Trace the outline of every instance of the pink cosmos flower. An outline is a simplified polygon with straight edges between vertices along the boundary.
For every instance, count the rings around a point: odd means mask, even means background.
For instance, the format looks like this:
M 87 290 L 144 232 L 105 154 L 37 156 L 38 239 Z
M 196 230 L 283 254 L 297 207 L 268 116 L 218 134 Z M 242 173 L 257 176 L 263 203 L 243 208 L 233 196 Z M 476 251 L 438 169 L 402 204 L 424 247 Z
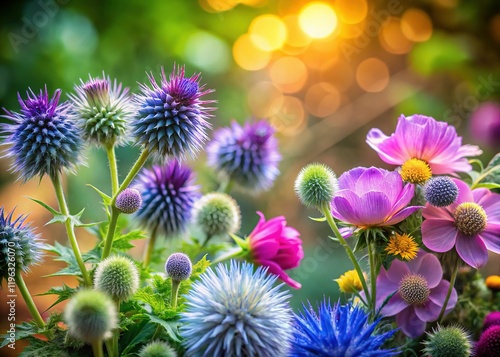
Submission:
M 346 172 L 339 177 L 339 188 L 331 202 L 332 214 L 335 218 L 355 226 L 364 228 L 369 227 L 387 226 L 399 223 L 421 207 L 416 205 L 407 207 L 414 195 L 414 184 L 404 184 L 399 173 L 373 167 L 369 168 L 359 167 Z
M 480 268 L 486 264 L 489 250 L 500 254 L 500 194 L 493 193 L 485 187 L 471 190 L 467 184 L 460 180 L 453 179 L 459 190 L 457 200 L 449 206 L 440 208 L 427 204 L 422 213 L 425 219 L 422 225 L 422 237 L 424 245 L 435 252 L 446 252 L 454 248 L 463 261 L 474 268 Z
M 439 261 L 434 255 L 421 250 L 415 259 L 408 262 L 396 260 L 392 262 L 391 266 L 387 272 L 383 266 L 377 278 L 377 307 L 380 307 L 387 297 L 395 293 L 381 310 L 381 314 L 387 316 L 396 316 L 396 322 L 406 336 L 415 338 L 423 334 L 426 327 L 426 322 L 438 320 L 450 283 L 442 278 L 443 272 Z M 445 313 L 450 312 L 454 307 L 458 298 L 456 290 L 453 288 Z
M 272 218 L 266 221 L 264 215 L 260 212 L 256 212 L 261 218 L 254 229 L 248 237 L 250 251 L 254 262 L 260 265 L 268 267 L 269 272 L 276 275 L 287 284 L 294 288 L 299 289 L 301 284 L 293 280 L 286 274 L 284 270 L 290 269 L 298 267 L 300 262 L 304 255 L 299 232 L 293 228 L 286 225 L 287 223 L 283 216 Z
M 379 155 L 384 162 L 395 165 L 402 165 L 412 159 L 421 160 L 428 164 L 433 174 L 454 174 L 458 172 L 466 172 L 471 170 L 471 166 L 465 157 L 481 155 L 482 151 L 476 146 L 470 145 L 462 145 L 462 138 L 458 136 L 454 127 L 444 122 L 439 122 L 431 117 L 420 115 L 405 116 L 401 115 L 398 120 L 395 132 L 389 138 L 379 129 L 371 129 L 367 136 L 367 142 Z

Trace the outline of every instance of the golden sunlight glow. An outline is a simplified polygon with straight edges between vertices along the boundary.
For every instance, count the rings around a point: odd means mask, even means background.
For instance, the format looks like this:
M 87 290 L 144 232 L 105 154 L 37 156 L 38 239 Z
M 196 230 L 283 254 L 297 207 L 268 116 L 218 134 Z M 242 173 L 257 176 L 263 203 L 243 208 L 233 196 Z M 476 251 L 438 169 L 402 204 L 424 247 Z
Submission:
M 276 114 L 270 117 L 270 122 L 277 131 L 284 135 L 293 136 L 303 131 L 306 125 L 305 112 L 302 101 L 297 98 L 290 96 L 284 96 L 281 100 L 281 105 Z
M 292 93 L 297 92 L 303 87 L 307 80 L 308 72 L 304 63 L 296 57 L 290 57 L 283 57 L 275 61 L 269 68 L 269 76 L 278 89 L 285 93 Z
M 308 112 L 315 116 L 322 118 L 326 117 L 330 115 L 336 111 L 339 107 L 341 102 L 340 94 L 336 88 L 330 84 L 325 82 L 320 82 L 310 87 L 307 92 L 305 98 L 305 105 Z
M 359 86 L 364 90 L 368 92 L 380 92 L 388 85 L 389 81 L 389 70 L 386 64 L 380 60 L 375 58 L 368 58 L 359 64 L 356 70 L 356 79 Z
M 413 42 L 406 37 L 403 33 L 401 27 L 401 22 L 398 18 L 392 17 L 381 27 L 379 38 L 380 42 L 383 48 L 390 53 L 395 54 L 404 54 L 409 52 L 412 46 Z
M 422 42 L 426 41 L 431 37 L 433 28 L 431 20 L 429 16 L 423 11 L 419 9 L 412 8 L 405 11 L 401 19 L 401 29 L 404 35 L 410 40 L 416 42 Z
M 269 52 L 257 48 L 253 42 L 248 34 L 244 34 L 236 40 L 233 46 L 233 56 L 237 64 L 242 68 L 246 70 L 259 70 L 267 66 L 270 60 L 271 56 Z
M 276 114 L 283 104 L 283 94 L 279 91 L 275 85 L 268 81 L 261 81 L 252 86 L 248 93 L 248 104 L 253 115 L 263 118 L 266 118 Z
M 354 73 L 352 67 L 350 63 L 340 58 L 341 59 L 332 59 L 324 62 L 320 69 L 320 77 L 322 81 L 327 82 L 335 86 L 335 88 L 341 92 L 347 91 L 351 86 L 354 80 Z
M 297 47 L 305 47 L 311 42 L 311 38 L 304 33 L 301 28 L 299 24 L 299 19 L 297 15 L 289 15 L 283 18 L 283 20 L 287 29 L 287 35 L 286 44 L 290 46 Z
M 335 9 L 338 13 L 339 17 L 344 23 L 349 24 L 354 24 L 358 23 L 362 21 L 366 18 L 368 11 L 368 5 L 366 0 L 335 0 Z
M 337 26 L 337 16 L 331 6 L 322 2 L 313 2 L 302 8 L 299 17 L 299 23 L 302 30 L 312 38 L 324 38 L 332 34 Z
M 266 51 L 273 51 L 282 47 L 287 37 L 287 29 L 285 24 L 278 16 L 267 14 L 256 17 L 250 24 L 248 32 L 253 43 L 260 49 Z

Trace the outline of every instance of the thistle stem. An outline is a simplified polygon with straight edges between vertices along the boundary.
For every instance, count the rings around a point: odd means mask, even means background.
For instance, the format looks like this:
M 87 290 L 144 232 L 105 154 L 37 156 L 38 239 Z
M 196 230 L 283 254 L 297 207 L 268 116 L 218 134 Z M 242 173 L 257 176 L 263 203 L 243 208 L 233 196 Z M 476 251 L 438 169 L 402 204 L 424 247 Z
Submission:
M 28 308 L 35 322 L 39 328 L 43 329 L 45 328 L 45 324 L 36 306 L 20 272 L 16 272 L 16 283 L 20 292 L 23 297 Z
M 171 305 L 173 309 L 176 309 L 177 305 L 178 291 L 179 291 L 180 283 L 181 283 L 180 281 L 172 280 L 171 302 Z
M 146 268 L 150 263 L 151 259 L 154 249 L 157 237 L 157 233 L 158 227 L 156 226 L 153 230 L 150 238 L 147 242 L 147 245 L 144 252 L 143 261 L 143 267 Z
M 334 234 L 347 253 L 360 279 L 368 304 L 368 308 L 371 310 L 375 307 L 370 305 L 372 305 L 371 294 L 369 290 L 361 268 L 352 250 L 342 236 L 334 220 L 328 203 L 322 203 L 321 210 Z
M 98 340 L 92 343 L 92 346 L 94 357 L 104 357 L 103 348 L 103 344 L 101 339 Z
M 450 281 L 450 285 L 448 291 L 438 318 L 438 323 L 441 324 L 445 314 L 447 306 L 453 290 L 457 275 L 458 275 L 459 259 L 457 259 L 457 261 L 454 266 L 453 269 Z
M 114 145 L 107 145 L 106 148 L 109 164 L 111 181 L 112 191 L 112 196 L 113 196 L 117 193 L 119 186 L 118 171 L 117 166 L 117 162 L 116 158 Z
M 374 244 L 373 242 L 369 242 L 368 247 L 369 260 L 370 268 L 370 273 L 371 295 L 371 304 L 373 308 L 370 313 L 375 313 L 376 303 L 376 272 L 377 268 L 375 262 L 374 248 Z
M 245 252 L 241 247 L 237 247 L 237 248 L 231 250 L 216 259 L 210 263 L 212 265 L 217 264 L 225 260 L 229 259 L 243 256 L 245 253 Z
M 118 349 L 119 343 L 118 345 L 120 331 L 118 326 L 113 332 L 112 343 L 112 352 L 111 356 L 115 357 L 119 357 Z M 120 301 L 115 301 L 115 303 L 117 311 L 118 317 L 120 314 Z
M 66 231 L 78 265 L 81 271 L 84 283 L 87 286 L 91 286 L 92 284 L 91 280 L 84 263 L 74 230 L 74 226 L 71 221 L 69 210 L 65 198 L 61 180 L 60 173 L 57 173 L 55 176 L 51 177 L 52 181 L 55 191 L 60 211 L 66 218 L 64 223 L 66 228 Z
M 108 228 L 107 234 L 105 239 L 105 243 L 102 255 L 102 260 L 103 260 L 108 257 L 111 251 L 113 241 L 119 215 L 120 215 L 120 211 L 113 205 L 111 208 L 111 216 Z
M 141 154 L 136 161 L 124 180 L 119 187 L 117 192 L 113 195 L 112 205 L 114 205 L 117 195 L 126 188 L 128 187 L 128 186 L 132 181 L 138 173 L 147 160 L 150 155 L 150 151 L 146 149 L 144 149 Z

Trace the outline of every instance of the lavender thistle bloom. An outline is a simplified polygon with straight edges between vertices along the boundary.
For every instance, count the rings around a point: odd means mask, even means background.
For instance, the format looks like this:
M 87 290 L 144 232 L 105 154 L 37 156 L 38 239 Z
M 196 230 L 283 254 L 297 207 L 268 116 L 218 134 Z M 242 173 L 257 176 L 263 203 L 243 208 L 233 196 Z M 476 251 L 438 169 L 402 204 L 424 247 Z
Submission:
M 236 122 L 232 122 L 231 127 L 220 128 L 214 134 L 214 139 L 207 147 L 209 165 L 241 186 L 254 191 L 266 190 L 270 188 L 279 173 L 278 165 L 281 159 L 277 146 L 277 141 L 274 135 L 274 130 L 267 121 L 262 120 L 252 123 L 248 122 L 241 126 Z
M 133 187 L 141 193 L 143 201 L 141 208 L 137 211 L 136 215 L 140 224 L 151 231 L 159 230 L 158 232 L 169 236 L 177 234 L 182 232 L 190 221 L 194 204 L 200 196 L 199 186 L 193 184 L 195 177 L 191 169 L 186 165 L 180 164 L 177 160 L 173 160 L 162 166 L 153 166 L 151 170 L 144 169 L 137 179 L 137 184 Z
M 110 146 L 117 144 L 122 144 L 126 139 L 126 125 L 128 120 L 132 113 L 132 108 L 130 104 L 130 99 L 129 88 L 122 89 L 122 85 L 117 83 L 116 78 L 113 83 L 103 72 L 103 78 L 92 78 L 89 74 L 89 80 L 85 82 L 81 80 L 81 85 L 75 86 L 76 94 L 68 94 L 74 105 L 74 115 L 76 120 L 80 121 L 83 131 L 85 139 L 95 143 Z
M 180 330 L 186 349 L 186 356 L 206 356 L 263 357 L 286 356 L 289 348 L 292 331 L 292 313 L 288 304 L 289 295 L 282 288 L 282 284 L 272 287 L 278 277 L 266 274 L 266 269 L 259 267 L 254 271 L 252 264 L 231 262 L 229 268 L 221 264 L 216 267 L 215 272 L 210 268 L 200 276 L 201 279 L 193 284 L 187 298 L 186 309 L 181 315 L 182 326 Z
M 21 113 L 11 112 L 4 109 L 7 114 L 2 117 L 12 120 L 13 124 L 2 125 L 3 133 L 7 134 L 4 144 L 11 145 L 6 153 L 6 157 L 13 157 L 14 161 L 11 166 L 11 170 L 19 173 L 24 182 L 38 175 L 41 177 L 46 174 L 53 178 L 63 170 L 73 171 L 80 162 L 80 154 L 82 147 L 81 133 L 76 122 L 69 117 L 70 104 L 68 102 L 58 105 L 61 93 L 60 89 L 56 90 L 50 101 L 46 86 L 44 91 L 40 90 L 40 94 L 36 95 L 31 89 L 27 93 L 27 99 L 23 100 L 18 92 L 18 100 L 21 107 Z
M 133 134 L 138 144 L 143 145 L 145 149 L 157 154 L 161 157 L 170 156 L 180 159 L 186 156 L 195 157 L 197 152 L 201 150 L 207 138 L 206 130 L 212 126 L 206 121 L 211 116 L 208 112 L 215 109 L 204 105 L 215 102 L 210 100 L 206 101 L 200 99 L 203 95 L 213 92 L 213 90 L 204 90 L 205 85 L 200 85 L 200 75 L 196 74 L 188 78 L 184 78 L 184 67 L 175 67 L 167 82 L 163 67 L 161 73 L 161 84 L 157 83 L 151 72 L 148 76 L 152 88 L 140 83 L 141 94 L 136 96 L 134 100 L 137 108 L 135 118 L 132 122 Z

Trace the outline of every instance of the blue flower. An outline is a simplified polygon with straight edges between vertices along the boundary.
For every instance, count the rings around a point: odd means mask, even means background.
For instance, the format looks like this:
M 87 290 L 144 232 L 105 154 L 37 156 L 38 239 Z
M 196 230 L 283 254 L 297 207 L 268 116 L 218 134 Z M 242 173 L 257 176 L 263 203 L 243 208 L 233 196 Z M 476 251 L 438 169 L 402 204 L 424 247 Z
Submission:
M 73 171 L 80 162 L 80 154 L 82 147 L 81 133 L 77 123 L 68 117 L 70 106 L 68 102 L 58 105 L 61 93 L 60 89 L 55 91 L 53 98 L 49 100 L 47 88 L 45 86 L 45 91 L 40 90 L 38 97 L 31 89 L 27 94 L 27 99 L 23 100 L 18 92 L 18 100 L 21 107 L 21 113 L 11 112 L 4 109 L 7 114 L 3 116 L 15 122 L 11 124 L 5 124 L 2 128 L 7 135 L 5 143 L 11 145 L 7 151 L 6 156 L 15 158 L 11 168 L 15 172 L 19 172 L 24 182 L 38 175 L 41 177 L 46 174 L 53 178 L 63 170 Z
M 278 277 L 266 273 L 266 269 L 259 267 L 255 272 L 252 264 L 231 261 L 229 268 L 221 264 L 216 267 L 216 271 L 209 269 L 200 276 L 201 280 L 194 282 L 187 297 L 186 310 L 181 315 L 181 321 L 182 325 L 180 331 L 183 338 L 187 356 L 250 356 L 267 357 L 286 356 L 289 349 L 292 330 L 292 313 L 288 304 L 289 295 L 282 289 L 282 284 L 272 287 Z
M 174 69 L 167 81 L 163 67 L 161 74 L 161 84 L 157 83 L 152 73 L 148 75 L 152 88 L 140 83 L 141 94 L 136 96 L 134 101 L 137 107 L 135 118 L 132 122 L 133 134 L 137 142 L 153 153 L 160 157 L 170 156 L 179 159 L 189 156 L 194 158 L 207 139 L 206 130 L 211 127 L 207 120 L 210 116 L 208 112 L 216 108 L 203 106 L 214 101 L 206 101 L 199 99 L 204 95 L 212 92 L 214 90 L 204 90 L 204 85 L 200 85 L 200 77 L 198 73 L 188 78 L 184 78 L 184 67 Z
M 214 139 L 207 148 L 209 165 L 215 168 L 215 170 L 241 186 L 247 189 L 254 191 L 266 190 L 270 188 L 279 173 L 278 165 L 281 159 L 280 155 L 277 148 L 277 141 L 274 135 L 274 130 L 267 121 L 262 120 L 254 123 L 247 122 L 243 127 L 234 121 L 230 127 L 220 128 L 214 134 Z
M 20 216 L 13 220 L 13 211 L 6 215 L 3 207 L 0 207 L 0 285 L 3 279 L 7 280 L 9 276 L 9 268 L 14 263 L 16 273 L 28 272 L 31 265 L 39 263 L 42 259 L 42 254 L 43 244 L 39 236 L 34 233 L 29 225 L 24 223 L 27 216 Z
M 295 315 L 294 336 L 292 343 L 291 356 L 325 356 L 340 357 L 349 356 L 354 357 L 387 356 L 397 355 L 399 351 L 395 349 L 385 349 L 381 348 L 388 339 L 392 337 L 396 330 L 392 330 L 379 334 L 374 333 L 380 320 L 369 323 L 367 314 L 362 307 L 354 306 L 350 303 L 344 305 L 336 304 L 332 307 L 329 302 L 324 301 L 318 308 L 317 314 L 309 303 L 309 309 L 304 305 L 304 312 L 299 315 Z
M 144 169 L 138 178 L 134 186 L 141 194 L 143 202 L 141 208 L 136 212 L 136 216 L 140 224 L 152 232 L 156 230 L 160 233 L 170 236 L 182 233 L 191 219 L 193 206 L 196 200 L 200 197 L 199 186 L 193 184 L 195 177 L 192 171 L 187 165 L 181 164 L 176 160 L 173 160 L 162 166 L 153 166 L 151 170 Z

